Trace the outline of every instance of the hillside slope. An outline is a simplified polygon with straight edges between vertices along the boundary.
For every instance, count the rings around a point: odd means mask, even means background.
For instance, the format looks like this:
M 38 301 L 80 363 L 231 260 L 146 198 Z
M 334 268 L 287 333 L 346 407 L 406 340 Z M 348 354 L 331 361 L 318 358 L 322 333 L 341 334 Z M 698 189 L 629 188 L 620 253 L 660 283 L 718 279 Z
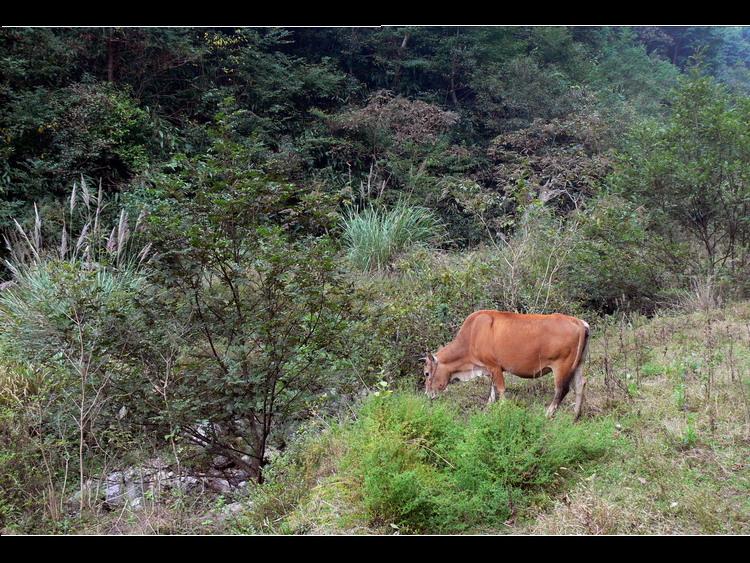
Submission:
M 528 502 L 515 502 L 516 511 L 499 527 L 468 525 L 464 533 L 569 534 L 635 534 L 748 533 L 750 529 L 750 466 L 748 456 L 750 440 L 750 304 L 744 303 L 714 311 L 645 318 L 623 318 L 594 323 L 584 420 L 578 425 L 584 435 L 595 428 L 608 433 L 606 454 L 597 459 L 557 468 L 556 479 L 540 489 L 527 483 Z M 439 533 L 446 530 L 409 529 L 410 518 L 388 513 L 368 489 L 378 463 L 369 465 L 364 472 L 352 469 L 363 457 L 351 454 L 353 447 L 362 448 L 356 422 L 349 420 L 331 424 L 320 434 L 315 432 L 276 464 L 268 483 L 253 495 L 253 507 L 232 522 L 232 530 L 292 533 Z M 450 386 L 443 396 L 427 408 L 434 412 L 450 405 L 470 418 L 509 408 L 505 405 L 485 407 L 487 382 L 478 381 Z M 551 381 L 548 377 L 532 382 L 509 377 L 508 404 L 521 406 L 528 415 L 514 420 L 521 425 L 541 414 L 551 397 Z M 430 417 L 412 404 L 399 421 L 417 427 Z M 375 455 L 380 461 L 396 459 L 387 439 L 380 437 Z M 559 431 L 564 433 L 573 403 L 568 398 L 558 417 Z M 394 463 L 389 468 L 403 477 L 411 468 Z M 411 391 L 401 391 L 394 397 L 411 397 Z M 415 501 L 406 491 L 402 501 Z M 497 444 L 504 439 L 499 434 L 492 438 Z M 463 513 L 472 521 L 471 511 Z

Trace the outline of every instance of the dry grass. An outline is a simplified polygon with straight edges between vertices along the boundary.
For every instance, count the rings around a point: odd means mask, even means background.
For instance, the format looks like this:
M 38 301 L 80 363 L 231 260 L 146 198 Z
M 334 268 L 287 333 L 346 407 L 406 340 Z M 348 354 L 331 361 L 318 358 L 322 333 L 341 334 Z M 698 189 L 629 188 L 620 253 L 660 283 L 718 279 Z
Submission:
M 744 303 L 717 310 L 656 318 L 649 321 L 634 319 L 609 328 L 606 342 L 602 324 L 595 325 L 588 371 L 586 416 L 615 415 L 627 445 L 595 474 L 516 529 L 517 533 L 590 534 L 740 534 L 750 532 L 750 449 L 750 421 L 748 397 L 750 386 L 750 304 Z M 535 399 L 537 384 L 518 392 L 534 408 L 542 408 Z M 605 363 L 618 384 L 606 382 Z M 545 391 L 551 399 L 551 381 Z M 571 408 L 570 399 L 565 402 L 565 411 Z

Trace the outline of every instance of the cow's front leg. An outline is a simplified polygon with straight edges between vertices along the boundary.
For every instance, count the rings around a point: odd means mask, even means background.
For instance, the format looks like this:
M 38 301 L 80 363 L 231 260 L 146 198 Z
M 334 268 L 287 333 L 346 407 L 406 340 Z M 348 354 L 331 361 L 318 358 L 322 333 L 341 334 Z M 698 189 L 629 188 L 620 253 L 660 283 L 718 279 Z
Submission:
M 505 391 L 505 384 L 503 372 L 501 369 L 491 370 L 491 389 L 487 404 L 491 404 L 495 402 L 499 399 L 504 399 Z

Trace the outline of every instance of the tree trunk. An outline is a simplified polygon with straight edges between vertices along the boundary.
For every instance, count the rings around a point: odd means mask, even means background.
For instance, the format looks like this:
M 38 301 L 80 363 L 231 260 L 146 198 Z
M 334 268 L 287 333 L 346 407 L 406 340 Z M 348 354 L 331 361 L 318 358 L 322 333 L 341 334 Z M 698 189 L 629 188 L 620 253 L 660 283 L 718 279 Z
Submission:
M 406 48 L 408 41 L 410 33 L 406 32 L 399 50 L 399 60 L 398 65 L 395 72 L 394 79 L 392 87 L 394 91 L 398 86 L 399 79 L 402 66 L 403 53 Z
M 113 38 L 114 32 L 113 28 L 108 31 L 107 48 L 107 79 L 110 83 L 114 81 L 114 40 Z

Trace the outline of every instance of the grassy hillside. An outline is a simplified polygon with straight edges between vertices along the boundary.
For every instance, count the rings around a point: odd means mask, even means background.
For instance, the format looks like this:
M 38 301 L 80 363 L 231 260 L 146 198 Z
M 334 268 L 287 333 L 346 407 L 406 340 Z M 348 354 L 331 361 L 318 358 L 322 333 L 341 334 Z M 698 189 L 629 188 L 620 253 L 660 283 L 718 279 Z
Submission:
M 553 393 L 550 377 L 531 382 L 510 376 L 506 404 L 484 406 L 489 386 L 481 380 L 452 386 L 431 404 L 409 391 L 377 391 L 349 420 L 319 421 L 316 430 L 275 463 L 269 479 L 229 528 L 238 531 L 286 533 L 396 533 L 453 531 L 462 521 L 453 513 L 444 529 L 410 528 L 409 524 L 440 521 L 429 501 L 446 501 L 445 488 L 431 490 L 441 498 L 428 498 L 430 479 L 443 478 L 466 468 L 457 468 L 456 451 L 432 452 L 419 462 L 400 459 L 410 451 L 392 439 L 399 425 L 411 439 L 441 446 L 448 440 L 436 439 L 430 432 L 458 433 L 456 450 L 474 458 L 463 462 L 478 482 L 454 480 L 451 484 L 466 523 L 465 533 L 639 534 L 746 533 L 750 530 L 750 449 L 750 304 L 746 303 L 713 311 L 659 316 L 653 319 L 623 318 L 594 323 L 584 419 L 576 426 L 570 425 L 572 402 L 568 398 L 555 421 L 547 423 L 551 438 L 540 447 L 533 431 Z M 537 454 L 533 470 L 524 477 L 524 451 L 564 452 L 569 463 L 551 466 L 561 460 Z M 391 417 L 389 427 L 367 428 L 385 413 Z M 513 486 L 520 496 L 509 504 L 503 486 Z M 485 428 L 484 444 L 478 447 L 476 433 Z M 541 471 L 552 471 L 548 480 L 535 479 Z M 495 463 L 494 472 L 481 472 Z M 507 471 L 506 482 L 496 478 Z M 413 475 L 415 491 L 407 484 Z M 402 510 L 411 502 L 412 513 Z

